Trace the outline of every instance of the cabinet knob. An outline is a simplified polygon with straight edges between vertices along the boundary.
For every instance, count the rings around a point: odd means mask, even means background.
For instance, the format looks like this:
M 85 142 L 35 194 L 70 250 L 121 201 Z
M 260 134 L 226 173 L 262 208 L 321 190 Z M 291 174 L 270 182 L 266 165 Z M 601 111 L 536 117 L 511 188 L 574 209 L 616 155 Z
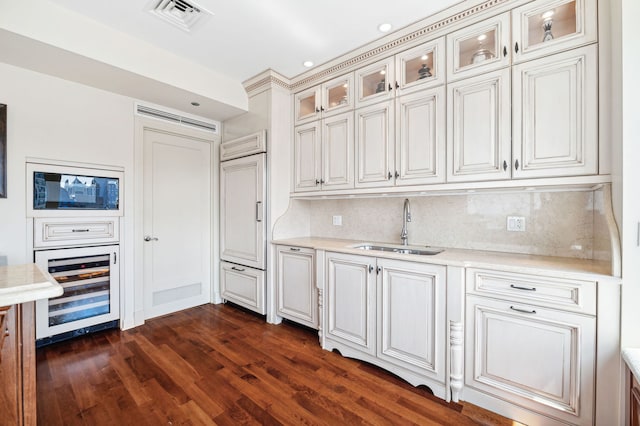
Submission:
M 391 172 L 389 170 L 388 175 L 388 180 L 390 180 L 393 176 Z
M 517 158 L 515 161 L 515 164 L 514 165 L 516 170 L 518 170 L 519 166 L 519 162 Z
M 515 53 L 518 53 L 519 51 L 519 45 L 517 41 L 515 44 Z
M 371 272 L 372 274 L 372 272 L 374 268 L 372 265 L 369 265 L 368 269 L 370 274 Z
M 505 45 L 503 48 L 503 56 L 506 57 L 507 55 L 507 48 Z
M 320 108 L 320 111 L 325 111 L 324 107 L 322 105 Z
M 392 86 L 390 82 L 388 85 L 388 91 L 391 91 L 392 90 Z
M 315 182 L 315 184 L 316 186 L 320 184 L 320 180 L 316 179 Z
M 6 328 L 4 332 L 5 337 L 6 336 L 9 336 L 10 333 L 8 328 Z
M 400 175 L 399 176 L 398 170 L 397 172 L 396 170 L 394 175 L 396 179 L 398 179 Z
M 503 171 L 506 171 L 508 167 L 506 160 L 504 161 L 503 162 Z
M 321 184 L 325 184 L 325 183 L 324 179 L 321 179 L 320 182 Z
M 379 275 L 381 273 L 382 269 L 379 265 L 376 269 L 376 274 Z
M 398 89 L 399 89 L 400 86 L 396 80 L 395 84 L 395 88 Z
M 316 114 L 317 113 L 321 112 L 320 111 L 320 110 L 317 106 L 315 109 Z

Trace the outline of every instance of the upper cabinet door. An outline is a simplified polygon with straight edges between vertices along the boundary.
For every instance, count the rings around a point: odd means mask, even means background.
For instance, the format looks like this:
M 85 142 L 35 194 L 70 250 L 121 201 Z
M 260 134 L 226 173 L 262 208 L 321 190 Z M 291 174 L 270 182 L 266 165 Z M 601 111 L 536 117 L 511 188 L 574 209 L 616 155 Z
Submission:
M 513 10 L 512 14 L 514 63 L 524 61 L 597 41 L 597 6 L 595 0 L 549 0 L 532 2 Z
M 598 95 L 597 74 L 597 45 L 591 45 L 513 66 L 513 178 L 520 178 L 598 174 L 598 118 L 597 99 Z
M 447 182 L 509 179 L 510 175 L 511 143 L 510 71 L 509 68 L 448 84 L 447 115 L 447 159 L 448 163 Z
M 321 189 L 320 182 L 321 143 L 320 126 L 320 122 L 312 122 L 295 128 L 294 141 L 294 192 L 309 191 L 317 191 Z
M 510 42 L 509 13 L 507 12 L 495 17 L 464 28 L 448 35 L 447 39 L 448 65 L 447 69 L 449 82 L 498 69 L 509 65 L 511 52 L 509 48 Z
M 356 107 L 359 107 L 391 99 L 395 96 L 394 58 L 392 57 L 380 61 L 363 68 L 356 71 L 355 77 L 357 86 L 356 91 Z
M 342 114 L 327 118 L 322 120 L 322 177 L 321 181 L 323 190 L 344 189 L 353 188 L 354 184 L 354 139 L 353 112 L 351 111 Z
M 320 108 L 323 117 L 325 117 L 353 109 L 354 105 L 354 98 L 353 77 L 353 73 L 352 73 L 336 78 L 327 82 L 322 85 L 322 100 Z
M 445 80 L 444 70 L 445 68 L 445 39 L 442 37 L 439 39 L 420 45 L 396 55 L 396 76 L 395 88 L 397 88 L 398 95 L 403 95 L 415 91 L 444 84 Z
M 394 160 L 393 130 L 394 120 L 394 104 L 392 100 L 356 110 L 356 143 L 357 155 L 356 166 L 357 174 L 356 187 L 372 187 L 393 186 L 394 182 L 392 170 L 395 165 Z
M 396 166 L 396 185 L 410 185 L 436 183 L 442 183 L 445 179 L 446 113 L 445 100 L 446 95 L 444 86 L 438 87 L 399 97 L 396 101 L 396 148 L 395 152 Z
M 294 98 L 295 120 L 295 124 L 301 124 L 312 120 L 319 119 L 321 115 L 320 85 L 312 88 L 296 94 Z

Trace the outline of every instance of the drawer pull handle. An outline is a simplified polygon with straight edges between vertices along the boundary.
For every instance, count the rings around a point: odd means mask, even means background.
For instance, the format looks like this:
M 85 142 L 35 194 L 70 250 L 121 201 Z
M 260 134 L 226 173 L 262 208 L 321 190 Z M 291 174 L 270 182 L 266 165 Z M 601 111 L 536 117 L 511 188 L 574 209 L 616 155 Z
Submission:
M 73 229 L 72 232 L 90 232 L 90 229 Z
M 294 247 L 290 248 L 291 251 L 298 252 L 302 249 L 298 248 L 292 248 Z
M 510 308 L 511 310 L 523 313 L 530 314 L 536 314 L 536 311 L 534 310 L 529 310 L 513 307 L 515 306 L 510 306 Z
M 235 271 L 242 272 L 243 272 L 246 270 L 242 268 L 232 267 L 231 269 Z
M 513 284 L 511 284 L 510 287 L 514 289 L 521 290 L 532 291 L 536 291 L 536 288 L 534 287 L 527 287 L 517 286 Z

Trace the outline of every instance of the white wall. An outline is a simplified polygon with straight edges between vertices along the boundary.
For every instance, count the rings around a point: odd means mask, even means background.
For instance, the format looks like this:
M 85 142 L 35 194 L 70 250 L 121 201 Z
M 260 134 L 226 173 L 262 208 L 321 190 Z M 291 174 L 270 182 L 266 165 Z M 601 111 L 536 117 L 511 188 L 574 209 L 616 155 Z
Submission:
M 121 279 L 125 287 L 132 285 L 133 188 L 134 132 L 134 99 L 128 98 L 56 78 L 0 63 L 0 103 L 7 104 L 7 144 L 8 164 L 7 189 L 8 197 L 0 200 L 0 254 L 8 255 L 8 264 L 19 264 L 33 261 L 32 254 L 27 251 L 29 246 L 27 239 L 25 158 L 34 157 L 123 167 L 125 172 L 123 190 L 124 214 L 121 239 L 121 256 L 124 261 L 124 273 Z
M 636 0 L 622 0 L 622 38 L 622 136 L 623 140 L 622 171 L 622 191 L 623 195 L 622 224 L 623 279 L 622 316 L 622 347 L 631 346 L 640 347 L 640 310 L 637 305 L 640 300 L 640 249 L 638 245 L 640 218 L 640 120 L 637 103 L 640 98 L 640 80 L 637 75 L 640 68 L 640 26 L 638 22 L 640 15 L 640 2 Z

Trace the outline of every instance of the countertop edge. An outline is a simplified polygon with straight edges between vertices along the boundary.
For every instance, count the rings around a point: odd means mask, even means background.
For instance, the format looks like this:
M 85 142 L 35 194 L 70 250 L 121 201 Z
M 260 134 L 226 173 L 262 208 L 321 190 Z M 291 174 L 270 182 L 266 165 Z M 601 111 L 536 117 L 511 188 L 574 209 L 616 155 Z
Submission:
M 632 373 L 636 379 L 640 381 L 640 348 L 622 348 L 622 357 L 629 369 Z
M 60 296 L 63 294 L 63 288 L 49 273 L 43 270 L 35 264 L 26 264 L 24 265 L 12 265 L 0 267 L 0 306 L 7 306 Z

